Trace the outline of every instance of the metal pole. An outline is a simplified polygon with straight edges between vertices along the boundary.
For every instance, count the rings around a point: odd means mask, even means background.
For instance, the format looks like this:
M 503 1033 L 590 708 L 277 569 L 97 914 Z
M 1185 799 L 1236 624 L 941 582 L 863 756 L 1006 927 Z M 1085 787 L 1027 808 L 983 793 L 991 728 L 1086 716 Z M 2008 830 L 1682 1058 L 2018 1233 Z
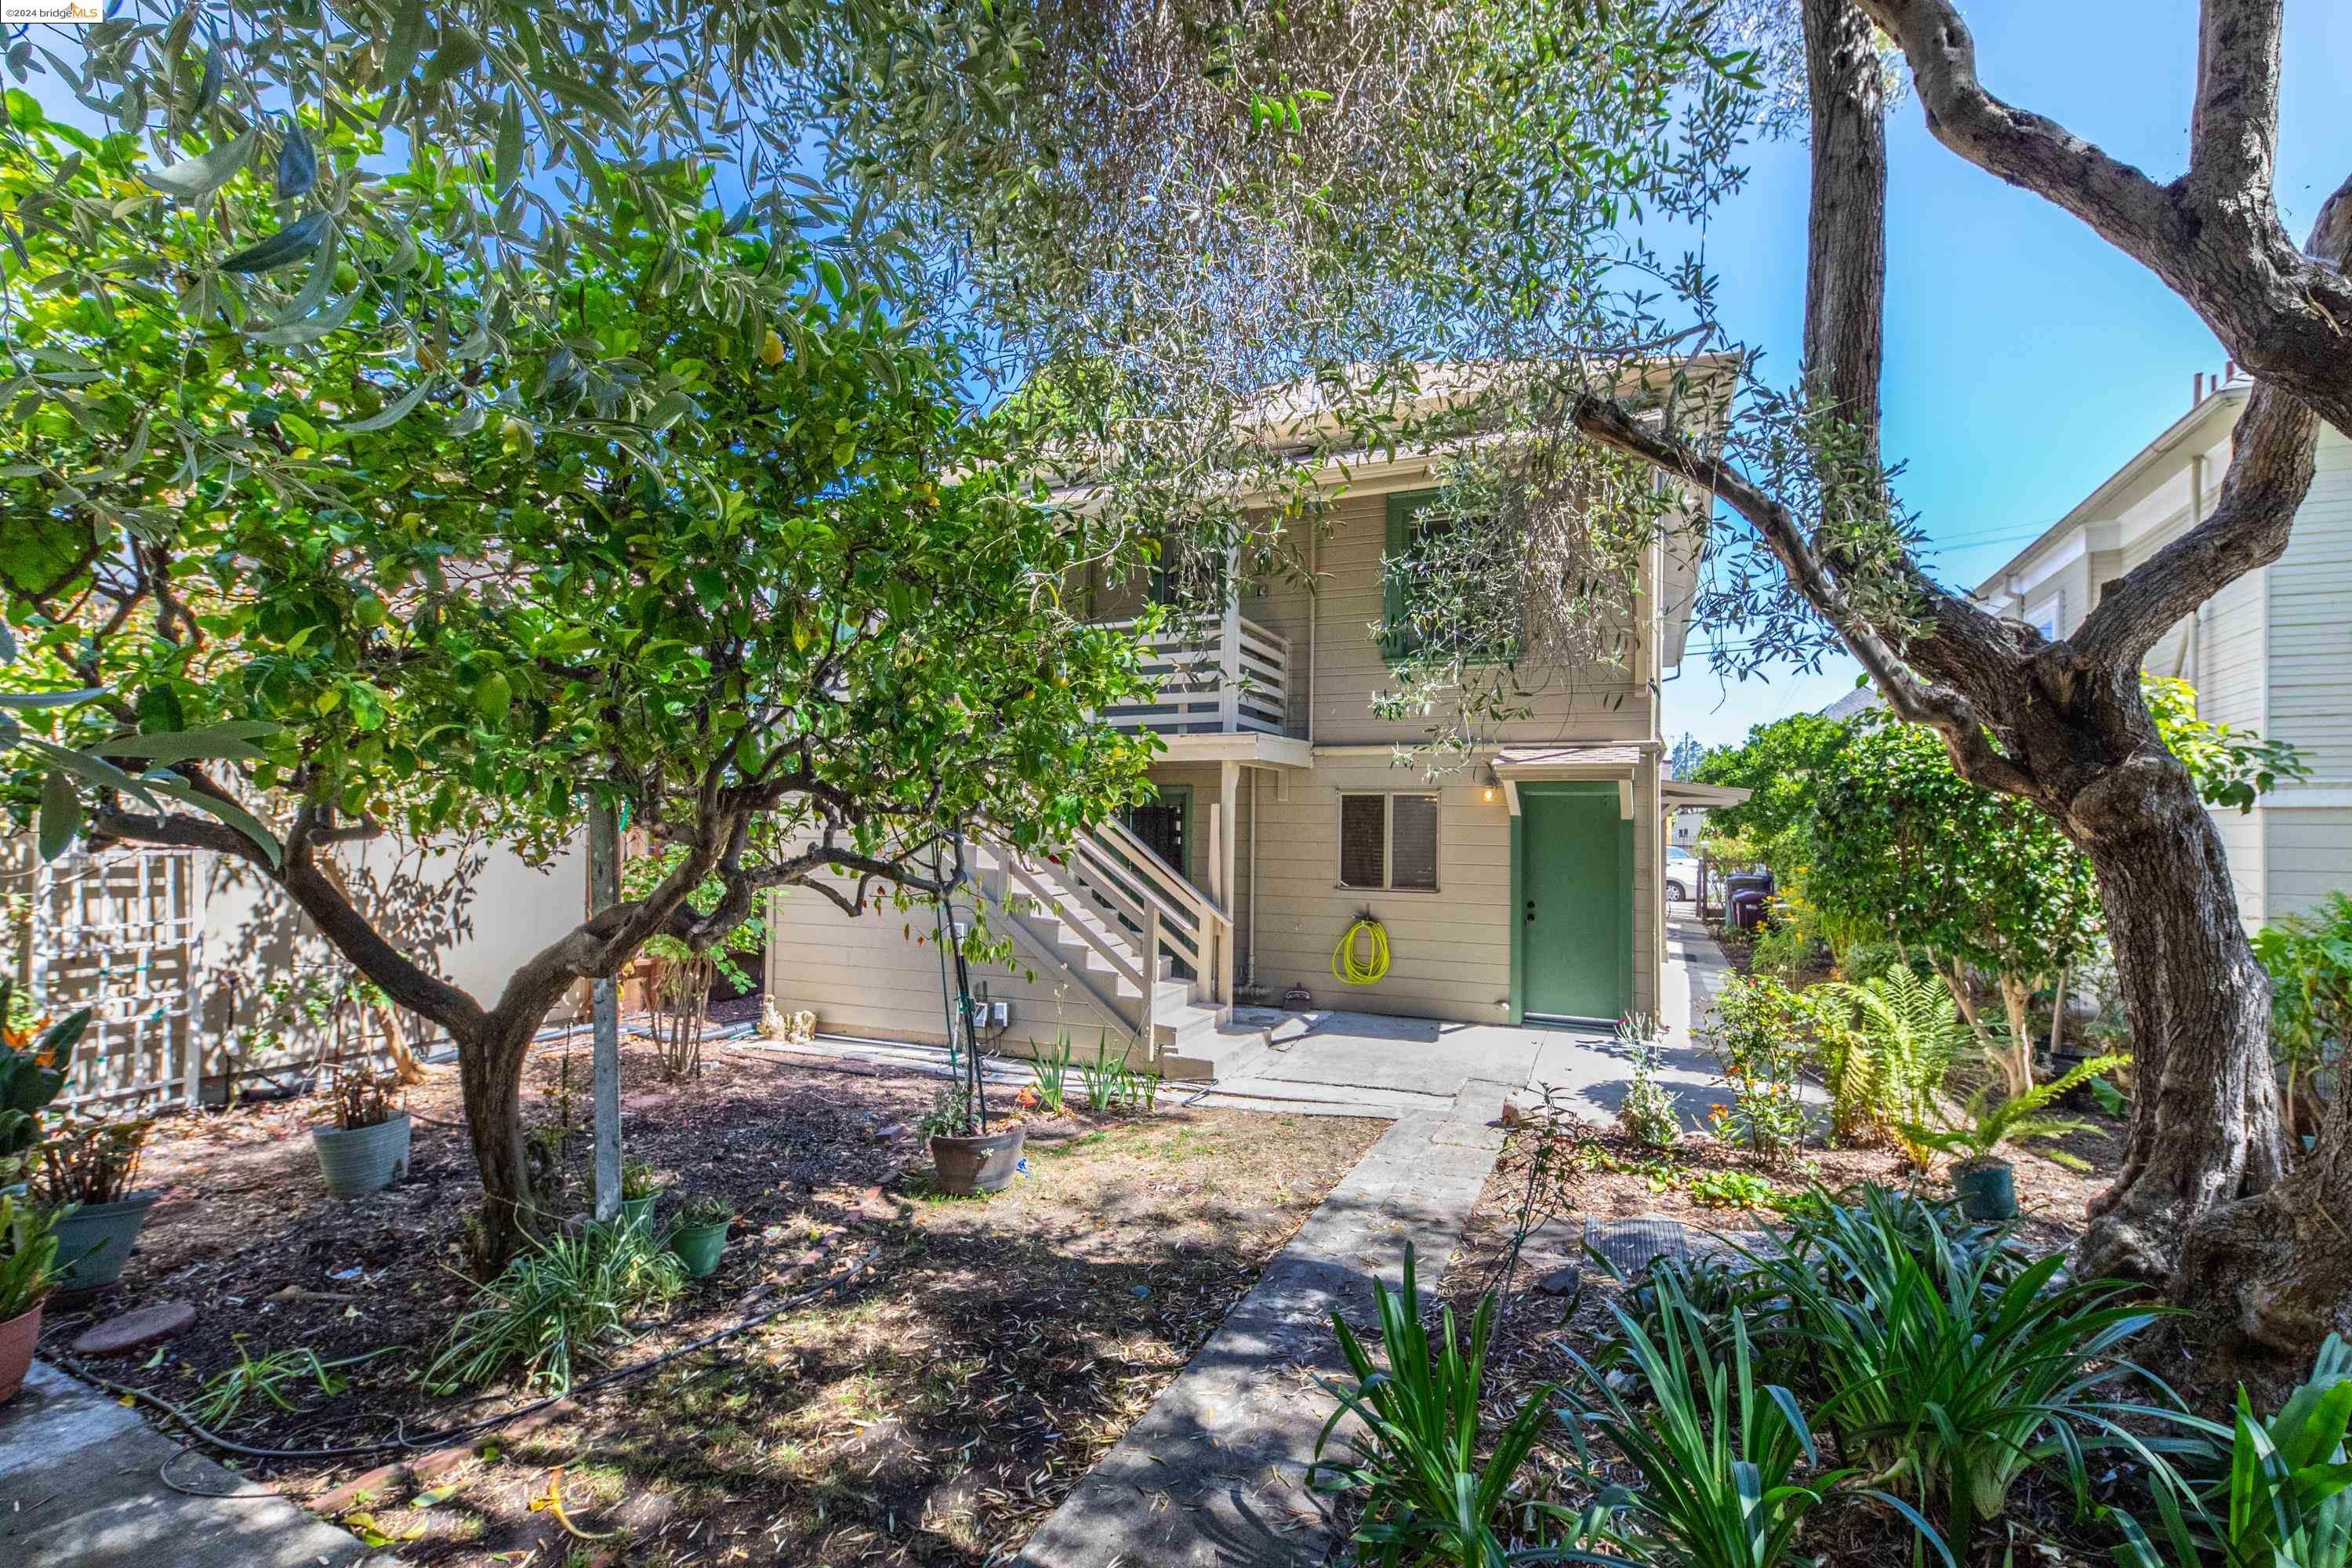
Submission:
M 595 1218 L 608 1222 L 618 1216 L 621 1198 L 620 1059 L 616 979 L 605 976 L 593 982 L 593 1038 Z M 613 807 L 592 800 L 588 826 L 589 892 L 592 915 L 619 901 L 618 826 Z

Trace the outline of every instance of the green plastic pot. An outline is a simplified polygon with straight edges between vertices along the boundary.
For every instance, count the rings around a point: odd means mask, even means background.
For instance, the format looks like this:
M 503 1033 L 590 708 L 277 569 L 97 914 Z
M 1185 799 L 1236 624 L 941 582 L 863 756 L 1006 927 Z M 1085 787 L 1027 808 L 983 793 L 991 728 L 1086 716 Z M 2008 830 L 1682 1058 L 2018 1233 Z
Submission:
M 658 1194 L 637 1198 L 622 1200 L 619 1206 L 619 1222 L 625 1226 L 639 1226 L 650 1224 Z
M 1963 1212 L 1973 1220 L 1996 1223 L 2014 1219 L 2019 1214 L 2012 1165 L 2004 1161 L 1993 1160 L 1956 1166 L 1951 1173 L 1954 1188 Z
M 410 1153 L 411 1121 L 404 1111 L 383 1122 L 355 1129 L 313 1128 L 312 1138 L 329 1194 L 338 1199 L 356 1198 L 383 1189 L 406 1170 Z
M 81 1205 L 57 1223 L 58 1263 L 65 1268 L 58 1288 L 65 1292 L 90 1291 L 111 1284 L 119 1278 L 128 1259 L 136 1237 L 162 1192 L 150 1190 L 112 1204 Z
M 730 1222 L 721 1222 L 680 1227 L 670 1237 L 669 1247 L 681 1260 L 689 1275 L 698 1279 L 709 1276 L 718 1267 L 727 1241 Z

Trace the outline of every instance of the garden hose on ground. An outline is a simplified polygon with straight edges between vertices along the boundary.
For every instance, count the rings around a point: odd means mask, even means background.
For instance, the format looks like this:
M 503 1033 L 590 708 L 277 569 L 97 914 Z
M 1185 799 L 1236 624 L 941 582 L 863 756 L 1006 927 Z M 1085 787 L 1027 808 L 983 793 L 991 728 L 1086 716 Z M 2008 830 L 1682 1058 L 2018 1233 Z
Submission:
M 1334 976 L 1349 984 L 1361 985 L 1376 983 L 1387 973 L 1391 961 L 1389 943 L 1384 926 L 1375 918 L 1368 914 L 1359 917 L 1339 940 L 1333 952 L 1331 967 Z M 1359 933 L 1369 937 L 1369 958 L 1360 963 L 1357 953 Z

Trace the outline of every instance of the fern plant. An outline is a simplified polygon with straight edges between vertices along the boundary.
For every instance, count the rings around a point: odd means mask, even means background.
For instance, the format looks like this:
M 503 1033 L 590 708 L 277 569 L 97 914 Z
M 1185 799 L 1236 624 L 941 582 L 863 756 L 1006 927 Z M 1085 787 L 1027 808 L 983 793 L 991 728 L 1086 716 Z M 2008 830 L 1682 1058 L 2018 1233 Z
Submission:
M 1935 1127 L 1921 1121 L 1906 1121 L 1899 1129 L 1906 1142 L 1949 1155 L 1963 1166 L 1989 1162 L 2000 1148 L 2027 1142 L 2053 1140 L 2088 1126 L 2081 1119 L 2043 1115 L 2047 1107 L 2077 1087 L 2128 1062 L 2127 1056 L 2111 1055 L 2087 1059 L 2064 1074 L 1993 1104 L 1990 1085 L 1980 1088 L 1968 1100 L 1960 1118 Z M 2073 1170 L 2088 1170 L 2087 1163 L 2063 1151 L 2048 1150 L 2044 1156 Z
M 1913 1166 L 1925 1168 L 1929 1151 L 1902 1136 L 1905 1126 L 1929 1121 L 1948 1069 L 1970 1037 L 1948 984 L 1939 976 L 1921 977 L 1906 965 L 1899 964 L 1863 984 L 1835 983 L 1820 988 L 1832 1005 L 1843 1004 L 1851 1013 L 1822 1029 L 1819 1055 L 1832 1099 L 1833 1130 L 1841 1139 L 1855 1140 L 1891 1131 L 1902 1139 Z

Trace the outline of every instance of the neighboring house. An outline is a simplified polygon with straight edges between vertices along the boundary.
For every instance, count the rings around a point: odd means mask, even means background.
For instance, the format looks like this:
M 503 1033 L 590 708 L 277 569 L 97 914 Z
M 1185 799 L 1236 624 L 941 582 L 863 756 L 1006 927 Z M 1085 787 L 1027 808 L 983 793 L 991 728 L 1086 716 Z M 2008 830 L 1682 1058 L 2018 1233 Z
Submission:
M 1680 663 L 1697 565 L 1683 529 L 1651 548 L 1641 582 L 1646 615 L 1630 666 L 1519 670 L 1534 691 L 1529 716 L 1494 727 L 1467 763 L 1432 780 L 1420 766 L 1395 766 L 1397 748 L 1425 741 L 1423 724 L 1376 718 L 1371 700 L 1390 679 L 1372 626 L 1383 617 L 1382 557 L 1405 546 L 1417 502 L 1435 487 L 1438 456 L 1399 452 L 1328 467 L 1317 478 L 1338 500 L 1307 563 L 1315 587 L 1290 576 L 1248 582 L 1206 633 L 1164 635 L 1155 647 L 1159 700 L 1106 714 L 1111 723 L 1160 734 L 1166 751 L 1150 772 L 1158 795 L 1054 859 L 1025 863 L 980 846 L 977 877 L 992 925 L 1012 931 L 1019 959 L 973 975 L 992 1007 L 985 1036 L 1010 1051 L 1047 1045 L 1066 1026 L 1083 1060 L 1101 1039 L 1141 1053 L 1171 1077 L 1203 1077 L 1256 1037 L 1225 1026 L 1237 984 L 1276 1000 L 1300 987 L 1315 1006 L 1483 1025 L 1547 1018 L 1602 1020 L 1658 1009 L 1664 941 L 1659 873 L 1666 814 L 1685 787 L 1664 779 L 1657 682 Z M 929 908 L 845 917 L 828 900 L 803 893 L 778 898 L 772 918 L 766 991 L 781 1011 L 812 1010 L 823 1031 L 935 1043 L 945 1037 L 941 973 Z M 1374 984 L 1347 984 L 1334 975 L 1334 946 L 1363 914 L 1386 928 L 1391 968 Z M 1134 614 L 1140 595 L 1094 584 L 1091 613 L 1112 622 Z
M 2331 891 L 2352 891 L 2352 441 L 2322 422 L 2315 476 L 2281 560 L 2242 576 L 2171 629 L 2145 660 L 2150 673 L 2184 678 L 2197 688 L 2200 717 L 2294 743 L 2312 773 L 2307 780 L 2273 790 L 2249 813 L 2217 809 L 2213 817 L 2227 847 L 2242 919 L 2251 926 L 2314 907 Z M 2224 379 L 2209 391 L 2200 375 L 2192 408 L 1976 590 L 1979 601 L 2055 638 L 2079 626 L 2105 588 L 2210 512 L 2231 455 L 2231 432 L 2252 387 L 2242 379 Z

